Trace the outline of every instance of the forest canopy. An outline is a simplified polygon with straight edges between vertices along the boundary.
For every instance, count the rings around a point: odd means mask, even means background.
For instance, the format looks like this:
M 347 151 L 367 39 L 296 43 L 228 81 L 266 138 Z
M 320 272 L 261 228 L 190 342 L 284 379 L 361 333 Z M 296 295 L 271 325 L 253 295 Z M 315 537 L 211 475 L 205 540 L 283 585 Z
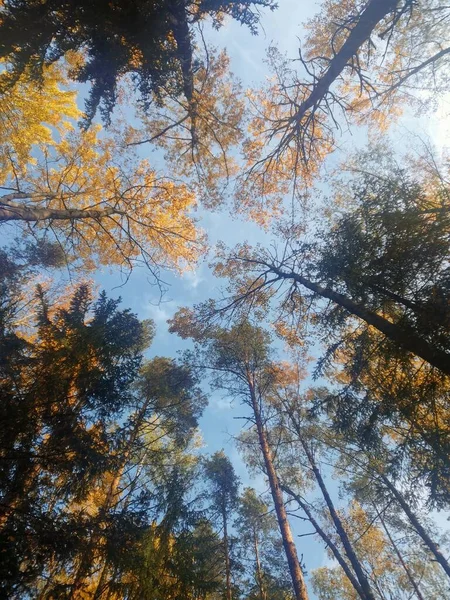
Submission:
M 18 600 L 450 600 L 450 265 L 450 157 L 442 142 L 449 130 L 450 7 L 435 0 L 324 0 L 315 8 L 263 0 L 138 0 L 134 1 L 2 0 L 0 10 L 0 596 Z

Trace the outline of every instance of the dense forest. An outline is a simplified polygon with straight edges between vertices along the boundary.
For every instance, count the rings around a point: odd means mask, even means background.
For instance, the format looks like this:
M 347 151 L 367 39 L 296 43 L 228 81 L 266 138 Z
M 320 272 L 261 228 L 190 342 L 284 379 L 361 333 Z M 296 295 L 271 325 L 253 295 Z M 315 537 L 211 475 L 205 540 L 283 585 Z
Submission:
M 291 18 L 283 0 L 185 0 L 0 0 L 0 598 L 23 600 L 450 600 L 450 428 L 450 158 L 441 142 L 414 131 L 398 135 L 406 123 L 432 122 L 444 130 L 450 119 L 450 6 L 438 0 L 324 0 L 306 15 L 292 39 L 296 52 L 291 57 L 267 40 L 261 81 L 238 79 L 229 47 L 242 35 L 257 47 L 273 17 Z M 203 269 L 206 293 L 179 303 L 169 316 L 166 334 L 180 350 L 161 357 L 157 339 L 161 324 L 123 302 L 134 276 L 157 305 L 170 293 L 169 279 L 182 287 L 185 275 Z M 212 397 L 225 402 L 236 425 L 227 448 L 204 443 Z M 105 273 L 120 276 L 121 289 L 98 285 Z M 207 229 L 213 218 L 222 220 L 220 241 Z

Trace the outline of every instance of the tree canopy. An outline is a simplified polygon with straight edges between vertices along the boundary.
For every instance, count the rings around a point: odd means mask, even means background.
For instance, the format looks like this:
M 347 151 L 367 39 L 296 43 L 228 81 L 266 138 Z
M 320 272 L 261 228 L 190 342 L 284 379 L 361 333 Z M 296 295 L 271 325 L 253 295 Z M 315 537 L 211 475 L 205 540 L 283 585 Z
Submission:
M 449 159 L 443 143 L 449 86 L 449 8 L 436 0 L 323 0 L 315 16 L 306 6 L 262 0 L 0 1 L 0 596 L 17 600 L 450 600 L 450 533 L 445 523 L 450 503 L 450 269 Z M 436 136 L 430 141 L 419 135 L 424 127 Z
M 256 32 L 259 19 L 258 6 L 274 7 L 272 0 L 232 1 L 157 2 L 146 0 L 135 2 L 102 2 L 93 4 L 89 2 L 11 2 L 7 0 L 2 3 L 0 28 L 2 41 L 0 55 L 11 63 L 9 79 L 12 83 L 30 66 L 34 77 L 40 77 L 45 66 L 53 63 L 71 51 L 80 53 L 71 68 L 71 76 L 79 82 L 90 82 L 92 86 L 86 106 L 86 117 L 89 124 L 100 105 L 104 119 L 108 121 L 117 99 L 117 85 L 120 78 L 127 74 L 132 76 L 144 106 L 161 101 L 169 91 L 177 96 L 183 95 L 188 102 L 193 102 L 193 75 L 196 68 L 194 27 L 208 16 L 215 27 L 219 27 L 225 16 L 229 15 Z

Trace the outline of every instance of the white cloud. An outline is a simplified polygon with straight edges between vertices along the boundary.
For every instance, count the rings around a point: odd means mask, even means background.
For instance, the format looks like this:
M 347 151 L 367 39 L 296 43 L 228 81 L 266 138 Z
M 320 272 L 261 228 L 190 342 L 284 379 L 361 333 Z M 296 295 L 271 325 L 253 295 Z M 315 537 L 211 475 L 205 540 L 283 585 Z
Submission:
M 143 306 L 142 311 L 146 318 L 152 318 L 157 324 L 166 323 L 167 320 L 172 317 L 177 308 L 177 304 L 173 301 L 162 302 L 156 305 L 149 300 L 147 300 Z
M 205 277 L 201 273 L 201 268 L 193 271 L 187 271 L 183 273 L 182 280 L 187 283 L 188 288 L 195 290 L 197 289 L 199 285 L 205 281 Z

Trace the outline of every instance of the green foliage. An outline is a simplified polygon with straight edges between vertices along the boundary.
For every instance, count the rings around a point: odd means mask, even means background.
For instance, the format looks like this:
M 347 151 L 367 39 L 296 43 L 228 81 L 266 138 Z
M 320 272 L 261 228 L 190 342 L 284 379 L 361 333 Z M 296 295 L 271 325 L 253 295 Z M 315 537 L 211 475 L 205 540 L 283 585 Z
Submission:
M 382 314 L 404 331 L 412 332 L 429 344 L 446 352 L 450 346 L 450 325 L 447 298 L 449 288 L 448 255 L 450 250 L 448 232 L 449 227 L 448 190 L 444 180 L 439 180 L 436 172 L 425 180 L 394 164 L 386 166 L 387 160 L 376 153 L 359 158 L 360 173 L 352 180 L 347 206 L 333 222 L 324 244 L 320 245 L 317 273 L 322 281 L 378 314 Z M 339 379 L 344 385 L 320 404 L 329 406 L 336 429 L 360 440 L 363 445 L 376 448 L 389 431 L 394 436 L 397 448 L 394 463 L 400 469 L 407 460 L 411 475 L 427 485 L 431 500 L 439 504 L 448 501 L 450 431 L 447 425 L 448 403 L 448 377 L 423 362 L 371 328 L 356 327 L 350 332 L 348 314 L 342 307 L 336 306 L 321 313 L 319 320 L 335 344 L 330 347 L 329 359 L 333 355 L 340 371 Z
M 234 471 L 233 465 L 222 450 L 213 454 L 210 458 L 205 461 L 204 466 L 205 474 L 210 484 L 210 495 L 214 511 L 218 511 L 220 515 L 230 512 L 237 506 L 238 500 L 239 480 Z
M 80 530 L 74 511 L 60 508 L 59 502 L 63 501 L 67 507 L 82 500 L 100 475 L 109 466 L 110 421 L 121 414 L 131 402 L 130 385 L 137 375 L 142 358 L 141 351 L 145 341 L 145 330 L 133 314 L 118 309 L 118 302 L 110 300 L 103 293 L 94 303 L 87 286 L 81 285 L 73 292 L 66 306 L 55 308 L 49 304 L 43 292 L 39 290 L 37 327 L 33 336 L 26 336 L 6 318 L 2 323 L 0 338 L 2 360 L 1 369 L 1 416 L 3 424 L 0 440 L 2 459 L 0 481 L 3 499 L 1 519 L 2 554 L 9 559 L 1 562 L 4 568 L 1 579 L 9 585 L 23 584 L 43 568 L 43 561 L 55 555 L 70 556 L 82 541 L 88 530 Z M 66 535 L 72 529 L 74 536 Z
M 198 425 L 198 419 L 201 415 L 207 403 L 206 398 L 198 386 L 198 377 L 188 365 L 177 364 L 175 360 L 162 357 L 157 357 L 144 365 L 137 383 L 139 395 L 151 401 L 151 405 L 154 412 L 164 419 L 165 426 L 174 436 L 180 446 L 189 439 Z
M 201 508 L 191 511 L 186 502 L 196 476 L 196 461 L 190 450 L 198 419 L 205 405 L 205 398 L 192 371 L 170 359 L 156 358 L 142 366 L 142 354 L 154 335 L 152 322 L 141 322 L 128 310 L 120 310 L 119 301 L 110 299 L 103 293 L 94 300 L 88 285 L 82 284 L 69 291 L 64 302 L 50 301 L 47 293 L 38 285 L 34 294 L 29 289 L 31 275 L 41 254 L 36 253 L 32 266 L 18 260 L 31 250 L 27 245 L 13 254 L 2 251 L 0 331 L 0 415 L 4 424 L 0 436 L 0 486 L 2 498 L 0 517 L 1 573 L 2 593 L 15 599 L 26 593 L 33 597 L 43 588 L 61 598 L 88 592 L 105 585 L 115 593 L 128 588 L 144 557 L 140 549 L 147 533 L 159 521 L 157 532 L 162 540 L 175 536 L 182 548 L 178 560 L 181 565 L 189 561 L 186 536 L 193 535 Z M 33 316 L 19 320 L 20 312 L 32 302 Z M 52 248 L 42 248 L 42 257 L 48 264 Z M 130 555 L 134 556 L 134 565 L 129 564 Z M 190 579 L 183 573 L 185 584 Z

